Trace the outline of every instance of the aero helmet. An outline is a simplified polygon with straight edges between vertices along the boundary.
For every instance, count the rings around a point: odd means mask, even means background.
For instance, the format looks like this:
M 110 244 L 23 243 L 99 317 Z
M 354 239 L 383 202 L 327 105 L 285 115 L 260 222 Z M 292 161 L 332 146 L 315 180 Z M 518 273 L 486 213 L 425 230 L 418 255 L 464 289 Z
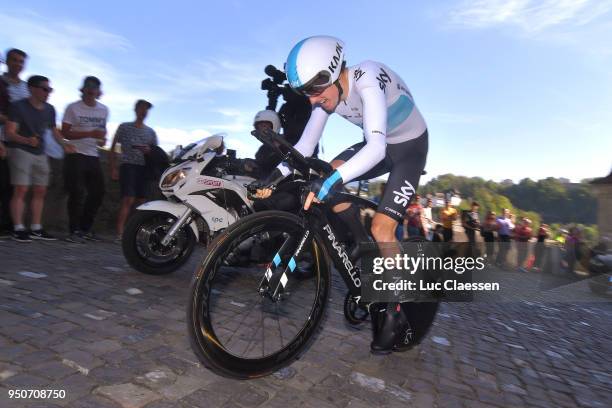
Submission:
M 281 127 L 281 123 L 280 119 L 278 115 L 275 111 L 271 110 L 262 110 L 256 114 L 253 121 L 254 126 L 257 122 L 262 122 L 266 121 L 272 123 L 272 128 L 275 133 L 279 133 Z
M 296 91 L 307 95 L 310 93 L 318 93 L 336 82 L 338 79 L 344 63 L 344 43 L 340 40 L 334 37 L 328 36 L 314 36 L 305 39 L 296 44 L 290 52 L 285 65 L 285 70 L 290 86 Z

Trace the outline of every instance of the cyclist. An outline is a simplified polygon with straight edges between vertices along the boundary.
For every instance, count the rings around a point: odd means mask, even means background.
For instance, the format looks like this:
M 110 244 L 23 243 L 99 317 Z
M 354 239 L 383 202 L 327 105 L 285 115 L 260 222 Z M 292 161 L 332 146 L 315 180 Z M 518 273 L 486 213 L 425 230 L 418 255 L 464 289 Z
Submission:
M 382 63 L 369 60 L 347 68 L 345 60 L 345 44 L 339 39 L 328 36 L 313 36 L 305 39 L 296 44 L 289 53 L 285 69 L 290 86 L 296 91 L 308 97 L 313 108 L 310 118 L 295 148 L 306 157 L 311 156 L 322 135 L 328 117 L 335 112 L 363 129 L 364 141 L 350 147 L 338 155 L 331 163 L 335 171 L 320 185 L 313 187 L 316 200 L 325 201 L 336 188 L 350 181 L 374 178 L 390 172 L 387 185 L 372 223 L 371 232 L 377 242 L 396 242 L 395 230 L 414 194 L 425 165 L 428 148 L 428 136 L 426 123 L 415 105 L 412 95 L 403 81 L 396 73 Z M 393 349 L 398 338 L 405 336 L 410 329 L 398 304 L 376 304 L 372 316 L 374 335 L 370 350 L 376 353 L 386 353 Z M 356 241 L 368 241 L 354 221 L 357 209 L 347 203 L 339 203 L 332 208 L 351 230 Z M 257 197 L 264 198 L 272 193 L 271 187 L 290 174 L 291 170 L 282 162 L 273 173 L 259 184 L 262 188 L 257 191 Z

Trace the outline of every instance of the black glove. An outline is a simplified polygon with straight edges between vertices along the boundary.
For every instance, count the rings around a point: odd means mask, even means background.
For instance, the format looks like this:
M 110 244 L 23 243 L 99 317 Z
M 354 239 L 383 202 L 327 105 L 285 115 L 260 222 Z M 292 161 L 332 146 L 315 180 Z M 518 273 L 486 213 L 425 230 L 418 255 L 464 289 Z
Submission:
M 281 171 L 276 167 L 270 174 L 262 179 L 257 180 L 251 183 L 247 186 L 247 190 L 251 193 L 255 193 L 258 189 L 270 189 L 274 190 L 277 184 L 285 178 Z

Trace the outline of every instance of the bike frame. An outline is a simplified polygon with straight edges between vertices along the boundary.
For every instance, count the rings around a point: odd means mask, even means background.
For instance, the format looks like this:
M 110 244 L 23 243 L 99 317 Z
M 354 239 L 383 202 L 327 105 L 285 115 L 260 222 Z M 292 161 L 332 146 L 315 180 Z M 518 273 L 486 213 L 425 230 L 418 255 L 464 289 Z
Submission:
M 300 237 L 298 247 L 291 253 L 292 248 L 295 248 L 292 241 L 292 237 L 287 238 L 274 257 L 272 262 L 268 267 L 259 288 L 260 293 L 266 293 L 275 301 L 281 298 L 288 280 L 289 274 L 293 273 L 304 248 L 310 245 L 315 235 L 319 236 L 329 255 L 333 264 L 345 283 L 351 295 L 359 303 L 361 290 L 360 268 L 355 265 L 345 250 L 344 245 L 337 240 L 337 235 L 324 212 L 324 205 L 313 205 L 308 211 L 304 211 L 303 215 L 306 226 L 304 234 Z M 336 202 L 351 202 L 355 204 L 360 204 L 366 207 L 375 209 L 377 205 L 373 202 L 348 193 L 338 193 L 340 199 Z M 284 269 L 276 269 L 282 264 L 284 260 L 288 260 Z

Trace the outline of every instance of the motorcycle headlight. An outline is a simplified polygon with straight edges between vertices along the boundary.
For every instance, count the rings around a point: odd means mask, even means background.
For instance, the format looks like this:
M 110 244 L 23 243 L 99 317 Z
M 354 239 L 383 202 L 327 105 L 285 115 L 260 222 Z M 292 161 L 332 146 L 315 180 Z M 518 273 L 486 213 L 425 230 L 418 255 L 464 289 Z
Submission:
M 181 181 L 185 179 L 189 168 L 183 168 L 170 173 L 164 177 L 161 183 L 161 188 L 164 189 L 171 188 Z

